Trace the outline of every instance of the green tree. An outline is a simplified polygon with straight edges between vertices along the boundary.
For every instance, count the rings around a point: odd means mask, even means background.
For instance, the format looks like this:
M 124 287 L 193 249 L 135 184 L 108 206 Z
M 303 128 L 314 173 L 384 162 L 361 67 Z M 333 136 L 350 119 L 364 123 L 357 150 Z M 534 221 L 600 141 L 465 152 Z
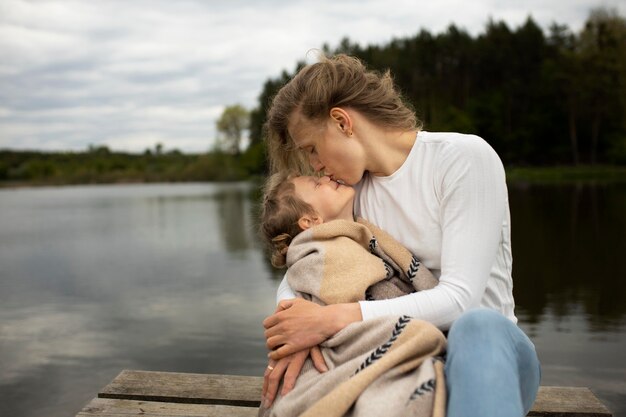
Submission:
M 544 74 L 548 80 L 548 84 L 554 89 L 554 100 L 552 104 L 556 107 L 561 104 L 565 108 L 571 160 L 574 165 L 578 165 L 580 161 L 580 152 L 578 136 L 578 128 L 582 89 L 580 81 L 583 71 L 579 56 L 576 51 L 577 43 L 575 35 L 570 32 L 567 26 L 554 23 L 550 28 L 548 39 L 548 45 L 554 49 L 555 54 L 544 62 Z
M 250 112 L 250 145 L 253 146 L 263 141 L 263 126 L 267 118 L 267 110 L 269 107 L 272 99 L 281 87 L 287 83 L 294 75 L 282 70 L 281 75 L 274 79 L 267 80 L 264 85 L 261 93 L 258 98 L 259 104 L 257 107 Z M 294 73 L 304 66 L 304 62 L 299 62 Z
M 581 81 L 584 86 L 584 92 L 585 104 L 590 113 L 590 159 L 592 164 L 597 163 L 597 156 L 601 133 L 616 119 L 620 121 L 623 129 L 623 118 L 625 114 L 626 78 L 625 58 L 626 52 L 626 20 L 618 15 L 616 11 L 603 8 L 599 8 L 592 11 L 580 36 L 579 41 L 580 55 L 585 70 Z
M 229 152 L 236 156 L 240 155 L 241 149 L 241 143 L 244 132 L 249 128 L 250 122 L 250 115 L 249 111 L 239 104 L 227 106 L 224 110 L 220 118 L 217 120 L 216 125 L 217 130 L 220 136 L 220 141 Z

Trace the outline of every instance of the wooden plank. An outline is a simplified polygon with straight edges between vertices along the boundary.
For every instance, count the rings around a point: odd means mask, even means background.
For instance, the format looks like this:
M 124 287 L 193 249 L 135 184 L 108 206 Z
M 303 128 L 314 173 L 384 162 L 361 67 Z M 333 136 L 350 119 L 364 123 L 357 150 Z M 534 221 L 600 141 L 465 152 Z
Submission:
M 142 401 L 95 398 L 86 406 L 83 409 L 76 417 L 125 417 L 133 416 L 152 417 L 222 417 L 226 416 L 231 417 L 252 417 L 257 416 L 258 409 L 250 407 L 242 407 L 223 405 L 192 404 L 172 403 Z
M 98 393 L 98 398 L 123 399 L 180 403 L 213 404 L 254 407 L 259 407 L 262 390 L 262 377 L 224 375 L 160 372 L 124 370 L 109 384 Z
M 582 387 L 552 387 L 542 386 L 539 390 L 536 400 L 528 416 L 575 417 L 609 417 L 613 415 L 597 398 L 588 388 Z
M 259 406 L 262 388 L 262 377 L 202 374 L 137 371 L 125 370 L 120 373 L 111 383 L 101 390 L 97 397 L 104 398 L 179 403 L 216 404 L 255 407 Z M 611 417 L 611 413 L 595 396 L 588 388 L 566 387 L 543 387 L 539 389 L 536 402 L 527 416 L 578 417 Z

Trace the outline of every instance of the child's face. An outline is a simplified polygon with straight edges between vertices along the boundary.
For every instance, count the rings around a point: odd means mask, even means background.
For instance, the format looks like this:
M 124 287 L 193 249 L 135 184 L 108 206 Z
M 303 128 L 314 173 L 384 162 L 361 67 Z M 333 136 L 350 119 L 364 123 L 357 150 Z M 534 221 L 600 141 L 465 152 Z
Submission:
M 326 176 L 320 178 L 312 176 L 301 176 L 293 179 L 292 181 L 295 187 L 295 192 L 298 197 L 313 207 L 321 217 L 324 222 L 337 219 L 353 220 L 352 211 L 355 192 L 353 188 L 348 186 L 342 185 Z

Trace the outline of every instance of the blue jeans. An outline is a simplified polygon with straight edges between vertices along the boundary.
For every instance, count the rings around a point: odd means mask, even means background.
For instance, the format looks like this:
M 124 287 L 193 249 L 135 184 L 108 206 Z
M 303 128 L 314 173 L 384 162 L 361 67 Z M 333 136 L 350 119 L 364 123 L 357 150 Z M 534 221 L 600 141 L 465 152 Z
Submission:
M 445 371 L 448 394 L 447 417 L 523 417 L 528 413 L 535 399 L 539 386 L 541 375 L 540 365 L 533 344 L 520 328 L 501 314 L 493 310 L 481 308 L 468 311 L 454 322 L 449 332 Z

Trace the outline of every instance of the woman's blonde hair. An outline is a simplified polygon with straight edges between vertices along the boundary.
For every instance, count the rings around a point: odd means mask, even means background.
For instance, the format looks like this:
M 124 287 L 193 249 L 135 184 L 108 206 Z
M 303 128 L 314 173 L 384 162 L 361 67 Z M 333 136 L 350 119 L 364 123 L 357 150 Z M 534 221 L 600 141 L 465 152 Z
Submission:
M 295 192 L 295 186 L 291 179 L 297 177 L 296 173 L 280 172 L 270 176 L 265 184 L 260 226 L 261 235 L 271 252 L 271 264 L 279 269 L 286 265 L 286 256 L 288 248 L 293 238 L 303 231 L 298 224 L 298 220 L 305 215 L 317 216 L 316 210 L 297 196 Z
M 378 126 L 409 131 L 421 128 L 421 122 L 418 121 L 412 108 L 403 101 L 399 91 L 395 88 L 389 69 L 382 74 L 365 68 L 363 63 L 357 58 L 341 54 L 328 58 L 322 55 L 318 62 L 304 67 L 285 85 L 281 88 L 273 99 L 269 109 L 265 127 L 271 172 L 296 169 L 300 172 L 308 166 L 302 153 L 296 149 L 287 129 L 289 119 L 296 110 L 307 119 L 314 122 L 326 122 L 332 107 L 344 107 L 356 110 Z

